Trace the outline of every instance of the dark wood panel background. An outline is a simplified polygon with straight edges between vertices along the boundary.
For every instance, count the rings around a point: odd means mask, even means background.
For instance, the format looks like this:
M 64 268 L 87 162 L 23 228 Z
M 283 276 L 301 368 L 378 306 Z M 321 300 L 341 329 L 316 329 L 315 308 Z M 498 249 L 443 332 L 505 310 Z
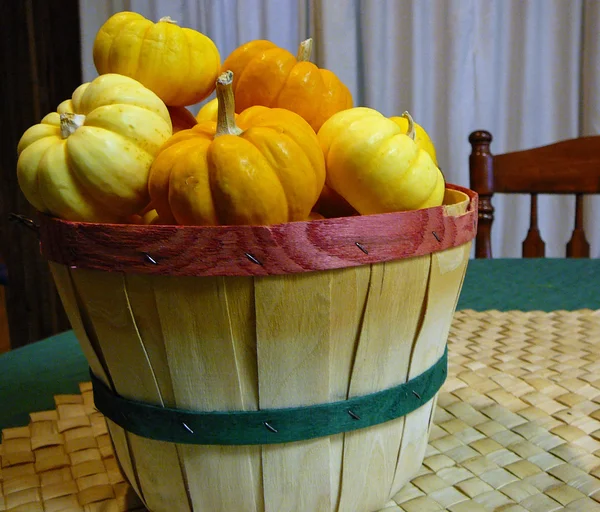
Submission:
M 13 349 L 68 329 L 69 325 L 53 285 L 46 261 L 40 256 L 37 234 L 8 219 L 11 212 L 35 219 L 35 212 L 26 201 L 18 186 L 16 175 L 16 150 L 19 138 L 28 127 L 40 121 L 45 114 L 54 110 L 61 101 L 69 97 L 82 80 L 79 11 L 78 0 L 12 0 L 1 2 L 0 31 L 0 68 L 5 76 L 0 77 L 1 119 L 2 131 L 0 157 L 0 257 L 8 267 L 9 283 L 5 290 L 11 343 Z

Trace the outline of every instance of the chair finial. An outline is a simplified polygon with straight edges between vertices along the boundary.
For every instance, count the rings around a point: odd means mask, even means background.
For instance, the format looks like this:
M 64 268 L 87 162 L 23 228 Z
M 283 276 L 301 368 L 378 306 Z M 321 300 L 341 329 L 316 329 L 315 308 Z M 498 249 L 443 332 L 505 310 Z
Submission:
M 488 144 L 488 145 L 492 142 L 493 138 L 491 133 L 485 130 L 477 130 L 472 132 L 469 136 L 469 142 L 472 144 Z

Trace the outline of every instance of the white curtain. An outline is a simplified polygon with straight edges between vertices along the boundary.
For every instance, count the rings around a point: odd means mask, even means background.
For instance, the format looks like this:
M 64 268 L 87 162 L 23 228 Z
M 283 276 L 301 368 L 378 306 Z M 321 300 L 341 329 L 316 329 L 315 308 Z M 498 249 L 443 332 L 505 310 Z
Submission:
M 103 0 L 80 0 L 84 79 L 89 80 L 97 75 L 91 58 L 95 32 L 110 15 L 121 10 L 133 10 L 155 20 L 168 14 L 182 25 L 198 29 L 213 39 L 224 58 L 237 46 L 252 39 L 266 38 L 295 53 L 298 43 L 309 35 L 315 39 L 313 62 L 334 71 L 352 91 L 356 104 L 375 108 L 387 115 L 398 115 L 408 109 L 432 137 L 448 182 L 468 186 L 469 132 L 484 128 L 493 134 L 492 152 L 498 153 L 528 148 L 582 135 L 600 134 L 600 0 Z M 495 257 L 519 257 L 528 226 L 529 202 L 527 197 L 495 196 L 496 215 L 492 242 Z M 542 235 L 547 245 L 547 257 L 562 257 L 574 222 L 574 198 L 541 196 L 539 201 Z M 585 223 L 593 257 L 600 257 L 600 197 L 587 197 Z

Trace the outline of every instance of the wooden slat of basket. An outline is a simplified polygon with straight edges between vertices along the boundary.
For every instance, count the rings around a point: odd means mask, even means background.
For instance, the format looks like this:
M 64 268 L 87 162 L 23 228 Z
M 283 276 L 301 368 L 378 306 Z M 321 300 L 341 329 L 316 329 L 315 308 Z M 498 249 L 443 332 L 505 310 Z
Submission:
M 426 304 L 423 313 L 423 317 L 411 357 L 408 378 L 414 378 L 441 357 L 443 348 L 438 340 L 447 338 L 451 322 L 450 320 L 456 307 L 457 298 L 442 292 L 445 288 L 456 289 L 460 286 L 464 278 L 470 252 L 470 243 L 444 252 L 432 254 L 428 286 L 429 292 L 425 298 Z M 422 425 L 427 425 L 437 401 L 433 401 L 407 415 L 394 478 L 391 488 L 391 493 L 397 493 L 411 476 L 406 474 L 405 468 L 410 466 L 410 460 L 422 460 L 427 446 L 427 436 L 421 436 Z
M 169 406 L 175 406 L 175 401 L 169 369 L 165 363 L 166 356 L 160 319 L 156 303 L 153 280 L 147 276 L 132 274 L 124 274 L 126 292 L 133 322 L 139 334 L 139 338 L 143 341 L 143 345 L 158 388 L 158 396 L 163 404 Z
M 155 280 L 155 295 L 176 404 L 180 408 L 192 410 L 224 410 L 257 409 L 257 403 L 244 403 L 236 355 L 236 340 L 233 335 L 226 284 L 222 276 L 203 279 L 201 286 L 195 278 L 179 278 L 159 279 Z M 185 478 L 195 509 L 213 510 L 224 495 L 229 500 L 228 507 L 250 512 L 256 511 L 257 488 L 260 484 L 260 475 L 255 472 L 256 463 L 251 460 L 260 457 L 259 447 L 246 447 L 178 445 L 177 449 L 185 474 L 203 475 L 201 478 Z M 230 484 L 232 480 L 242 484 L 232 490 Z M 238 458 L 230 455 L 235 452 L 241 454 Z M 247 319 L 237 318 L 240 323 Z
M 71 325 L 79 341 L 80 346 L 93 372 L 109 387 L 114 387 L 107 373 L 104 360 L 100 358 L 98 343 L 94 332 L 87 332 L 92 329 L 80 308 L 80 300 L 77 295 L 69 268 L 49 261 L 49 266 L 63 304 L 67 313 Z M 140 490 L 136 480 L 125 431 L 120 427 L 107 419 L 107 424 L 112 436 L 112 440 L 119 454 L 121 466 L 128 480 L 134 487 L 137 493 L 140 494 Z
M 459 296 L 454 297 L 453 303 L 448 302 L 453 296 L 442 292 L 446 289 L 460 289 L 464 280 L 471 247 L 470 243 L 441 252 L 432 253 L 430 267 L 428 290 L 421 326 L 412 352 L 408 378 L 413 378 L 439 358 L 444 347 L 435 340 L 447 339 L 448 333 Z M 428 436 L 421 436 L 422 426 L 428 424 L 431 428 L 430 419 L 437 405 L 437 396 L 424 406 L 406 416 L 394 479 L 391 487 L 390 494 L 397 492 L 404 486 L 410 476 L 406 470 L 410 465 L 411 456 L 416 460 L 421 460 L 427 447 Z M 446 215 L 462 215 L 466 210 L 467 204 L 456 201 L 444 201 L 451 204 L 445 207 Z M 453 194 L 454 190 L 446 193 Z
M 410 357 L 420 324 L 430 265 L 430 255 L 408 260 L 402 260 L 372 266 L 370 284 L 349 389 L 349 397 L 362 395 L 406 382 Z M 404 424 L 404 417 L 364 430 L 347 433 L 345 437 L 340 511 L 372 510 L 388 499 L 397 462 Z M 411 471 L 415 464 L 409 464 L 406 471 Z M 394 343 L 389 342 L 390 337 L 394 337 Z
M 249 322 L 255 317 L 254 300 L 254 279 L 247 277 L 239 277 L 234 279 L 223 279 L 224 287 L 227 294 L 227 309 L 231 334 L 231 341 L 235 355 L 236 368 L 240 390 L 241 404 L 245 410 L 256 410 L 258 406 L 258 391 L 257 342 L 255 329 L 248 328 Z M 253 446 L 247 448 L 247 461 L 250 465 L 251 483 L 253 500 L 249 500 L 249 510 L 263 512 L 264 506 L 264 496 L 262 480 L 262 464 L 260 447 Z
M 84 305 L 81 312 L 88 320 L 88 324 L 93 331 L 101 357 L 105 362 L 116 391 L 124 397 L 135 398 L 160 405 L 164 403 L 155 375 L 132 314 L 124 276 L 120 274 L 105 273 L 81 269 L 71 271 L 76 291 L 81 298 Z M 140 491 L 143 501 L 151 508 L 164 501 L 165 491 L 169 491 L 170 505 L 184 511 L 189 507 L 182 476 L 178 469 L 178 458 L 176 450 L 172 444 L 155 442 L 129 433 L 124 433 L 125 446 L 117 448 L 119 455 L 122 449 L 126 449 L 134 454 L 131 460 L 135 475 L 133 482 Z M 175 470 L 163 472 L 164 466 Z
M 330 329 L 331 271 L 301 275 L 295 274 L 270 277 L 266 280 L 257 279 L 255 283 L 258 374 L 260 409 L 266 409 L 329 402 L 330 372 L 335 372 L 335 368 L 330 369 L 329 339 L 322 337 Z M 330 466 L 329 438 L 321 438 L 282 445 L 263 445 L 262 451 L 264 498 L 270 509 L 285 512 L 294 512 L 295 503 L 301 503 L 304 510 L 330 510 L 332 506 Z M 284 501 L 286 495 L 295 498 L 294 502 Z M 305 382 L 311 382 L 311 386 L 306 386 Z
M 146 276 L 125 274 L 124 281 L 128 305 L 131 312 L 130 320 L 137 334 L 135 341 L 141 346 L 146 356 L 143 367 L 137 369 L 151 375 L 156 387 L 149 389 L 145 400 L 161 405 L 172 407 L 176 406 L 172 382 L 166 355 L 162 329 L 154 292 L 153 281 Z M 140 472 L 140 479 L 146 502 L 149 507 L 176 502 L 182 511 L 190 510 L 190 502 L 185 483 L 185 477 L 177 449 L 173 444 L 146 439 L 130 434 L 130 441 Z
M 367 298 L 371 273 L 370 266 L 362 266 L 337 271 L 336 286 L 331 286 L 330 323 L 331 327 L 330 336 L 330 384 L 329 395 L 331 401 L 347 400 L 352 367 L 355 358 L 356 346 L 360 333 L 364 308 Z M 339 434 L 330 438 L 330 466 L 331 492 L 332 496 L 339 496 L 342 479 L 342 468 L 345 434 Z M 338 500 L 334 501 L 332 509 L 334 511 Z
M 80 343 L 81 348 L 92 370 L 107 386 L 111 385 L 103 364 L 98 355 L 93 349 L 92 342 L 88 337 L 88 333 L 83 319 L 80 314 L 77 296 L 70 276 L 69 269 L 49 261 L 49 265 L 61 299 L 66 308 L 70 313 L 69 321 Z

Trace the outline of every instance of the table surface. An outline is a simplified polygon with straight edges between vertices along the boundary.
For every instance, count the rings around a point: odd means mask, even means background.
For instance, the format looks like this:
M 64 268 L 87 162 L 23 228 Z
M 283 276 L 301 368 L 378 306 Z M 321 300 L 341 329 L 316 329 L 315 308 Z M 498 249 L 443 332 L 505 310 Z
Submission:
M 491 260 L 470 260 L 457 309 L 472 309 L 477 311 L 496 310 L 546 311 L 587 309 L 600 309 L 600 260 L 534 259 L 495 259 Z M 79 383 L 90 380 L 87 364 L 72 330 L 4 354 L 0 358 L 0 429 L 28 424 L 30 412 L 54 408 L 54 395 L 66 393 L 78 393 Z
M 440 392 L 423 462 L 418 472 L 379 512 L 422 512 L 446 510 L 450 512 L 600 512 L 600 310 L 506 312 L 465 310 L 455 313 L 448 339 L 450 356 L 447 380 Z M 32 412 L 30 425 L 4 430 L 0 453 L 0 511 L 32 510 L 50 512 L 76 512 L 108 510 L 116 512 L 141 512 L 145 510 L 120 471 L 110 441 L 105 418 L 95 410 L 90 382 L 81 383 L 80 393 L 56 396 L 53 410 Z

